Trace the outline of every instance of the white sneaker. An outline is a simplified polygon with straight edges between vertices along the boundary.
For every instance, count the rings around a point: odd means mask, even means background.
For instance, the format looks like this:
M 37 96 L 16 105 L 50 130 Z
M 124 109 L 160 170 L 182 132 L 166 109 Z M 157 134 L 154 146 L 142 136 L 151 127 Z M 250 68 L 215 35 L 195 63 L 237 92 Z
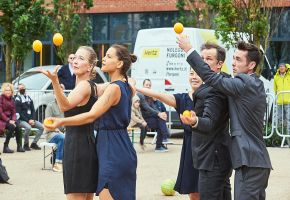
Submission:
M 52 170 L 55 172 L 62 172 L 62 164 L 60 163 L 55 163 Z

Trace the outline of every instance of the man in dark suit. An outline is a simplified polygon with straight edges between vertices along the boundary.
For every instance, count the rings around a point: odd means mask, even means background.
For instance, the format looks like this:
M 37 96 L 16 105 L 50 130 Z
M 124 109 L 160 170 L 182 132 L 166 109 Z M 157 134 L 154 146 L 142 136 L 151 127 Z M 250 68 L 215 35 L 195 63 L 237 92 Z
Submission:
M 60 84 L 62 84 L 66 90 L 70 90 L 74 89 L 75 85 L 76 77 L 74 73 L 73 72 L 73 68 L 72 66 L 75 55 L 74 54 L 70 54 L 68 57 L 68 64 L 63 65 L 59 70 L 58 72 L 58 76 Z
M 216 73 L 221 74 L 226 77 L 230 77 L 230 75 L 226 73 L 221 71 L 222 68 L 225 61 L 226 56 L 226 52 L 224 48 L 214 43 L 209 42 L 205 42 L 201 47 L 201 57 L 204 61 L 204 62 L 208 64 L 212 71 Z M 224 187 L 223 196 L 223 200 L 231 200 L 231 189 L 230 178 L 232 171 L 233 170 L 230 170 L 226 181 Z M 221 91 L 219 95 L 222 95 Z M 227 114 L 228 112 L 228 108 L 226 108 L 227 110 Z M 224 124 L 220 124 L 221 127 Z
M 204 82 L 222 92 L 228 96 L 230 117 L 231 137 L 231 148 L 230 150 L 232 163 L 235 170 L 235 189 L 234 193 L 235 200 L 261 200 L 265 199 L 265 190 L 268 184 L 268 180 L 271 168 L 272 168 L 268 152 L 265 144 L 263 140 L 263 120 L 266 107 L 266 96 L 263 83 L 257 76 L 255 72 L 261 58 L 258 48 L 254 45 L 243 42 L 239 42 L 233 58 L 233 71 L 236 78 L 227 78 L 220 74 L 214 73 L 204 61 L 200 57 L 198 53 L 193 49 L 188 37 L 179 36 L 177 42 L 182 49 L 188 54 L 187 61 L 191 66 L 200 76 Z
M 181 116 L 182 122 L 189 125 L 194 123 L 192 139 L 192 152 L 194 167 L 199 169 L 199 191 L 201 200 L 231 200 L 231 187 L 229 179 L 232 172 L 232 168 L 229 151 L 229 144 L 230 140 L 229 129 L 229 118 L 227 97 L 223 94 L 205 83 L 194 93 L 193 102 L 200 102 L 194 100 L 198 98 L 202 99 L 203 107 L 202 112 L 196 110 L 199 106 L 194 105 L 194 117 L 188 121 Z M 213 43 L 204 43 L 201 48 L 201 58 L 209 65 L 211 69 L 217 73 L 221 73 L 221 68 L 225 60 L 225 49 Z M 194 122 L 198 119 L 198 123 Z M 224 73 L 225 76 L 229 76 Z

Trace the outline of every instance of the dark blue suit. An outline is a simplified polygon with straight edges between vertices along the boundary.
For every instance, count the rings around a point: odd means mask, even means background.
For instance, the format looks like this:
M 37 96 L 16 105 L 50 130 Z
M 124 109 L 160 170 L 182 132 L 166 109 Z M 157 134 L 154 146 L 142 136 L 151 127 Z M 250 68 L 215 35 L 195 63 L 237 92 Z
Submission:
M 66 90 L 70 90 L 74 89 L 75 85 L 76 77 L 74 74 L 72 76 L 69 68 L 69 65 L 67 64 L 65 65 L 64 65 L 59 69 L 58 74 L 59 82 L 64 85 Z

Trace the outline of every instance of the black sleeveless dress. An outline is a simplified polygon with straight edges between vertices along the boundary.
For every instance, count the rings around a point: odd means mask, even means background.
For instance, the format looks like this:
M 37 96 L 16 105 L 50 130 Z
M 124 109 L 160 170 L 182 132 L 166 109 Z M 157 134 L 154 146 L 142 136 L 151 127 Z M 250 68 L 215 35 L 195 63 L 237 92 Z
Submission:
M 72 193 L 93 193 L 96 191 L 98 178 L 98 164 L 95 146 L 94 127 L 94 123 L 77 126 L 66 126 L 66 131 L 64 147 L 63 166 L 63 172 L 64 190 L 65 194 Z M 91 89 L 91 94 L 88 102 L 86 105 L 73 108 L 74 109 L 69 110 L 64 113 L 65 117 L 68 117 L 90 111 L 90 110 L 97 99 L 94 88 L 94 83 L 90 81 Z

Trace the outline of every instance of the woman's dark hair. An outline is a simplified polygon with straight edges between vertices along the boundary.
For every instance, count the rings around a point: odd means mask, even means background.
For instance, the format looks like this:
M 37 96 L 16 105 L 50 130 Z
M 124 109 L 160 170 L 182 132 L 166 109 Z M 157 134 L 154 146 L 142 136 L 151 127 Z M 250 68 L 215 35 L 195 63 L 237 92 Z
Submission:
M 121 73 L 127 80 L 127 72 L 130 68 L 132 63 L 136 62 L 137 58 L 134 54 L 130 54 L 128 50 L 125 46 L 116 44 L 112 45 L 112 47 L 116 50 L 116 54 L 118 58 L 118 60 L 123 61 L 123 67 L 121 69 Z

